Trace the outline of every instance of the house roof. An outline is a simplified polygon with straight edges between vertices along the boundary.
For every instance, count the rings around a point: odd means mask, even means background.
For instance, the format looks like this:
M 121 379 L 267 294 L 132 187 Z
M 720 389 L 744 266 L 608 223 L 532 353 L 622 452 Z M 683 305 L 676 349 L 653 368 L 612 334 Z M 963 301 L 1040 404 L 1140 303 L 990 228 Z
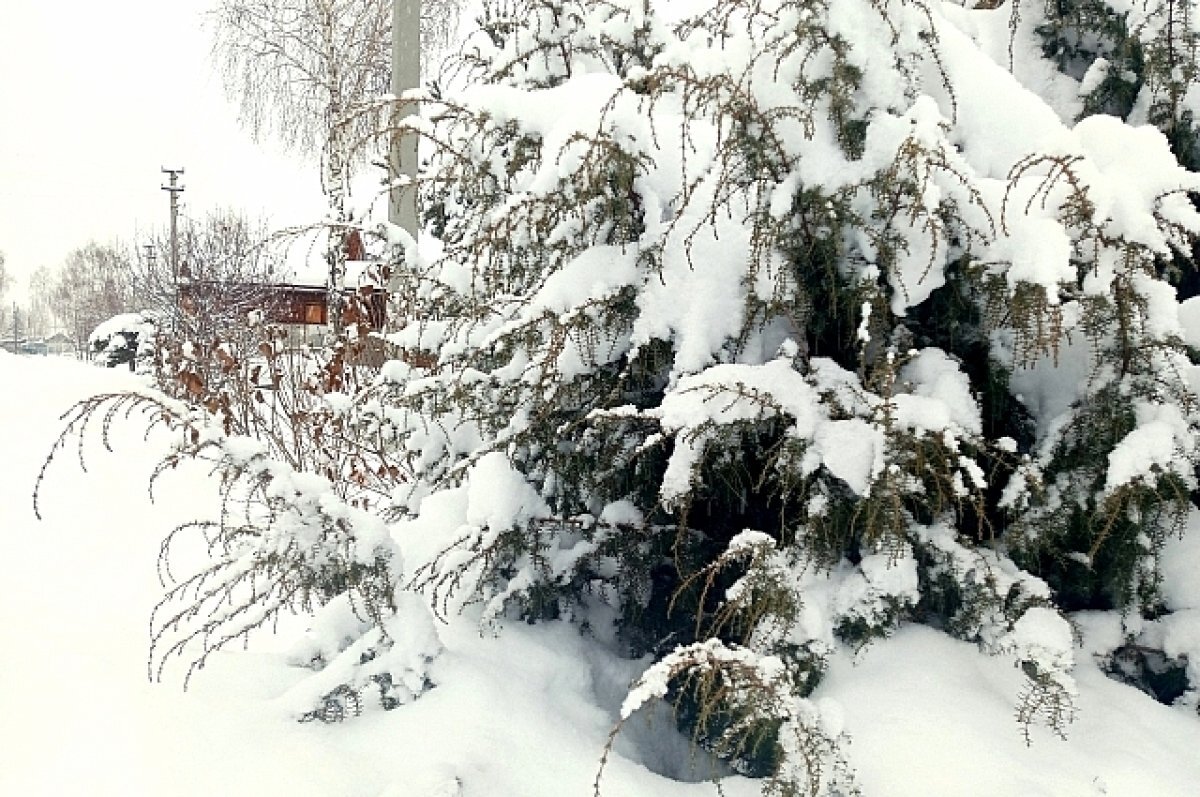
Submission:
M 326 287 L 328 275 L 328 265 L 324 256 L 324 248 L 313 246 L 306 249 L 302 257 L 289 258 L 286 268 L 280 275 L 279 283 L 297 287 Z M 357 230 L 351 230 L 347 237 L 345 249 L 347 255 L 345 284 L 347 288 L 357 288 L 376 282 L 369 277 L 370 269 L 378 265 L 377 261 L 368 259 L 361 235 Z

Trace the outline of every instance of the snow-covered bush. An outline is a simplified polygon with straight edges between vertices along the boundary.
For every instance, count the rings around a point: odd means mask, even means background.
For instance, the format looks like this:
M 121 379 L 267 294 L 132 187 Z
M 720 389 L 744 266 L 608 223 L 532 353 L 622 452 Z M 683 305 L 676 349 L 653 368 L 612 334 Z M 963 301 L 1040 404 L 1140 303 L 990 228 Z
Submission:
M 151 618 L 150 676 L 159 680 L 177 658 L 186 664 L 185 685 L 211 654 L 260 630 L 273 628 L 282 613 L 313 614 L 314 628 L 338 628 L 335 642 L 322 642 L 318 654 L 296 653 L 296 664 L 314 670 L 280 704 L 299 719 L 341 720 L 374 703 L 389 709 L 410 701 L 431 684 L 425 670 L 440 648 L 427 608 L 418 612 L 399 588 L 400 556 L 376 505 L 403 474 L 404 462 L 394 461 L 363 425 L 370 422 L 356 396 L 374 371 L 359 362 L 368 343 L 362 334 L 320 352 L 286 346 L 286 332 L 254 313 L 239 323 L 166 331 L 156 336 L 140 316 L 121 316 L 100 327 L 93 347 L 120 356 L 135 342 L 160 390 L 98 396 L 79 404 L 65 418 L 67 425 L 51 457 L 75 436 L 80 458 L 89 427 L 99 427 L 105 446 L 111 425 L 120 418 L 140 417 L 171 432 L 173 445 L 154 478 L 188 460 L 207 462 L 220 478 L 221 504 L 217 517 L 196 519 L 169 531 L 163 543 L 158 571 L 166 592 Z M 208 563 L 179 573 L 177 549 L 194 550 L 198 542 L 209 553 Z
M 230 422 L 221 412 L 148 391 L 99 395 L 76 405 L 65 417 L 66 425 L 46 463 L 76 438 L 81 462 L 90 428 L 97 428 L 106 447 L 112 425 L 117 419 L 142 418 L 149 430 L 160 428 L 171 434 L 171 453 L 160 462 L 151 481 L 151 498 L 156 479 L 186 460 L 206 461 L 220 477 L 220 512 L 216 518 L 198 518 L 168 531 L 159 555 L 159 576 L 166 591 L 150 618 L 149 676 L 158 681 L 175 658 L 186 663 L 184 686 L 212 654 L 261 630 L 273 628 L 283 613 L 314 614 L 312 637 L 292 655 L 296 664 L 316 671 L 282 698 L 283 706 L 299 719 L 339 720 L 362 711 L 373 693 L 379 706 L 391 709 L 416 697 L 430 685 L 425 669 L 440 650 L 428 607 L 400 590 L 401 560 L 386 524 L 353 489 L 365 490 L 361 481 L 345 475 L 338 486 L 325 474 L 297 469 L 268 441 L 229 432 Z M 194 550 L 198 542 L 208 554 L 208 563 L 179 575 L 173 570 L 178 546 Z M 34 495 L 35 509 L 46 470 L 44 466 Z
M 210 341 L 178 341 L 159 347 L 159 377 L 170 394 L 180 397 L 170 421 L 177 431 L 177 445 L 159 469 L 168 470 L 187 458 L 210 462 L 222 478 L 222 514 L 217 520 L 192 523 L 173 530 L 164 543 L 160 571 L 168 577 L 175 539 L 201 532 L 213 556 L 209 566 L 181 580 L 163 580 L 169 588 L 152 621 L 151 665 L 157 678 L 173 655 L 190 658 L 193 669 L 220 646 L 270 624 L 282 612 L 314 614 L 311 637 L 293 652 L 296 664 L 315 670 L 280 702 L 300 719 L 341 720 L 374 703 L 388 710 L 408 702 L 428 688 L 427 666 L 440 649 L 429 611 L 400 590 L 401 559 L 379 510 L 380 499 L 408 471 L 402 460 L 395 460 L 369 427 L 374 416 L 362 395 L 373 369 L 355 363 L 365 345 L 365 336 L 319 351 L 289 348 L 281 329 L 254 319 L 246 327 Z
M 124 313 L 111 317 L 100 324 L 89 334 L 88 349 L 94 361 L 108 368 L 126 365 L 133 371 L 138 361 L 149 361 L 156 344 L 156 327 L 153 321 L 142 313 Z
M 1079 86 L 1072 101 L 1080 103 L 1079 115 L 1110 114 L 1137 124 L 1152 124 L 1162 130 L 1181 163 L 1195 170 L 1200 164 L 1196 124 L 1197 97 L 1195 88 L 1198 75 L 1197 46 L 1200 42 L 1193 1 L 1187 0 L 1152 0 L 1138 4 L 1119 0 L 1073 0 L 1053 3 L 1013 0 L 1010 24 L 1015 34 L 1035 32 L 1044 56 Z

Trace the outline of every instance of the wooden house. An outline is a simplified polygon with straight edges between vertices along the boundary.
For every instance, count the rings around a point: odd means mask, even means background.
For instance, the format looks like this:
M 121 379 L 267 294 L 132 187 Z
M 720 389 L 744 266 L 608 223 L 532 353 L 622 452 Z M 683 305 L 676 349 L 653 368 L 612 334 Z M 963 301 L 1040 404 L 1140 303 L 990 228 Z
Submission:
M 288 329 L 290 341 L 298 344 L 315 342 L 323 338 L 330 323 L 329 296 L 322 268 L 305 273 L 292 273 L 292 281 L 268 283 L 222 283 L 199 280 L 190 280 L 179 285 L 180 306 L 184 311 L 196 317 L 222 315 L 228 318 L 232 315 L 243 318 L 252 311 L 261 311 L 268 323 L 278 324 Z M 343 292 L 345 297 L 343 318 L 346 323 L 365 322 L 372 331 L 383 330 L 386 320 L 386 290 L 364 280 L 362 276 L 373 264 L 365 260 L 366 253 L 358 231 L 352 231 L 347 237 L 345 248 L 347 256 L 348 286 Z

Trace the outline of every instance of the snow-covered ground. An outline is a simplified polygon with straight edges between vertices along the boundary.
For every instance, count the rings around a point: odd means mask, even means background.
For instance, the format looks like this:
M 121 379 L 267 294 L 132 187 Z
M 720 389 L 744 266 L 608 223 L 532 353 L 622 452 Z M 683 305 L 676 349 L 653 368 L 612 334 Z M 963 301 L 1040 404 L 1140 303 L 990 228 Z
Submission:
M 563 624 L 514 625 L 483 635 L 470 615 L 437 628 L 447 651 L 433 665 L 434 688 L 413 704 L 331 725 L 293 722 L 278 698 L 309 672 L 288 666 L 282 652 L 304 623 L 215 658 L 184 693 L 180 668 L 169 666 L 164 683 L 151 684 L 146 673 L 148 615 L 161 591 L 154 566 L 163 533 L 177 523 L 213 513 L 214 489 L 203 469 L 185 469 L 162 482 L 151 504 L 145 486 L 162 445 L 132 422 L 114 425 L 112 454 L 90 438 L 85 473 L 70 450 L 48 470 L 40 521 L 34 517 L 30 492 L 60 426 L 59 415 L 80 397 L 137 384 L 134 376 L 64 360 L 0 356 L 0 772 L 0 795 L 42 795 L 239 795 L 305 797 L 558 797 L 590 795 L 603 748 L 628 684 L 645 664 L 621 661 Z M 1012 715 L 1022 678 L 1010 659 L 985 657 L 975 648 L 925 628 L 910 627 L 850 658 L 836 659 L 816 696 L 842 705 L 850 760 L 866 796 L 1068 797 L 1196 795 L 1200 779 L 1200 717 L 1165 706 L 1106 678 L 1079 652 L 1079 713 L 1066 742 L 1038 728 L 1028 748 Z M 652 726 L 636 716 L 626 728 L 601 782 L 604 795 L 713 795 L 711 783 L 670 781 L 662 772 L 703 780 L 707 766 L 688 776 L 688 748 L 661 715 Z M 753 781 L 734 779 L 724 783 L 727 797 L 757 794 Z

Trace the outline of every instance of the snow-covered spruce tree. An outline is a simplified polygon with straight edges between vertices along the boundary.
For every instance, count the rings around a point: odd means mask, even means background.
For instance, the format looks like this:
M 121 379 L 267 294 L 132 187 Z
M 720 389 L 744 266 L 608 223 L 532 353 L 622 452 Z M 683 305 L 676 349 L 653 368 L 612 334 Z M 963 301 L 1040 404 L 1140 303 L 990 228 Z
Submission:
M 946 20 L 944 4 L 911 0 L 727 0 L 659 5 L 621 2 L 516 1 L 487 3 L 478 45 L 466 55 L 477 83 L 444 101 L 435 133 L 427 218 L 445 253 L 407 275 L 410 299 L 422 314 L 399 342 L 438 357 L 432 369 L 393 364 L 379 389 L 378 422 L 414 462 L 417 478 L 397 491 L 398 509 L 456 519 L 457 528 L 414 574 L 442 612 L 458 601 L 480 600 L 484 617 L 569 617 L 592 628 L 613 621 L 629 653 L 661 657 L 633 692 L 624 715 L 651 698 L 669 699 L 700 742 L 782 794 L 845 790 L 836 725 L 809 697 L 836 645 L 858 646 L 906 621 L 922 621 L 1016 659 L 1030 680 L 1017 716 L 1063 731 L 1072 714 L 1072 632 L 1058 608 L 1077 608 L 1063 563 L 1076 563 L 1105 607 L 1136 611 L 1153 603 L 1155 554 L 1186 508 L 1193 481 L 1196 412 L 1165 263 L 1185 252 L 1200 222 L 1186 195 L 1199 181 L 1176 163 L 1162 134 L 1098 116 L 1071 127 Z

